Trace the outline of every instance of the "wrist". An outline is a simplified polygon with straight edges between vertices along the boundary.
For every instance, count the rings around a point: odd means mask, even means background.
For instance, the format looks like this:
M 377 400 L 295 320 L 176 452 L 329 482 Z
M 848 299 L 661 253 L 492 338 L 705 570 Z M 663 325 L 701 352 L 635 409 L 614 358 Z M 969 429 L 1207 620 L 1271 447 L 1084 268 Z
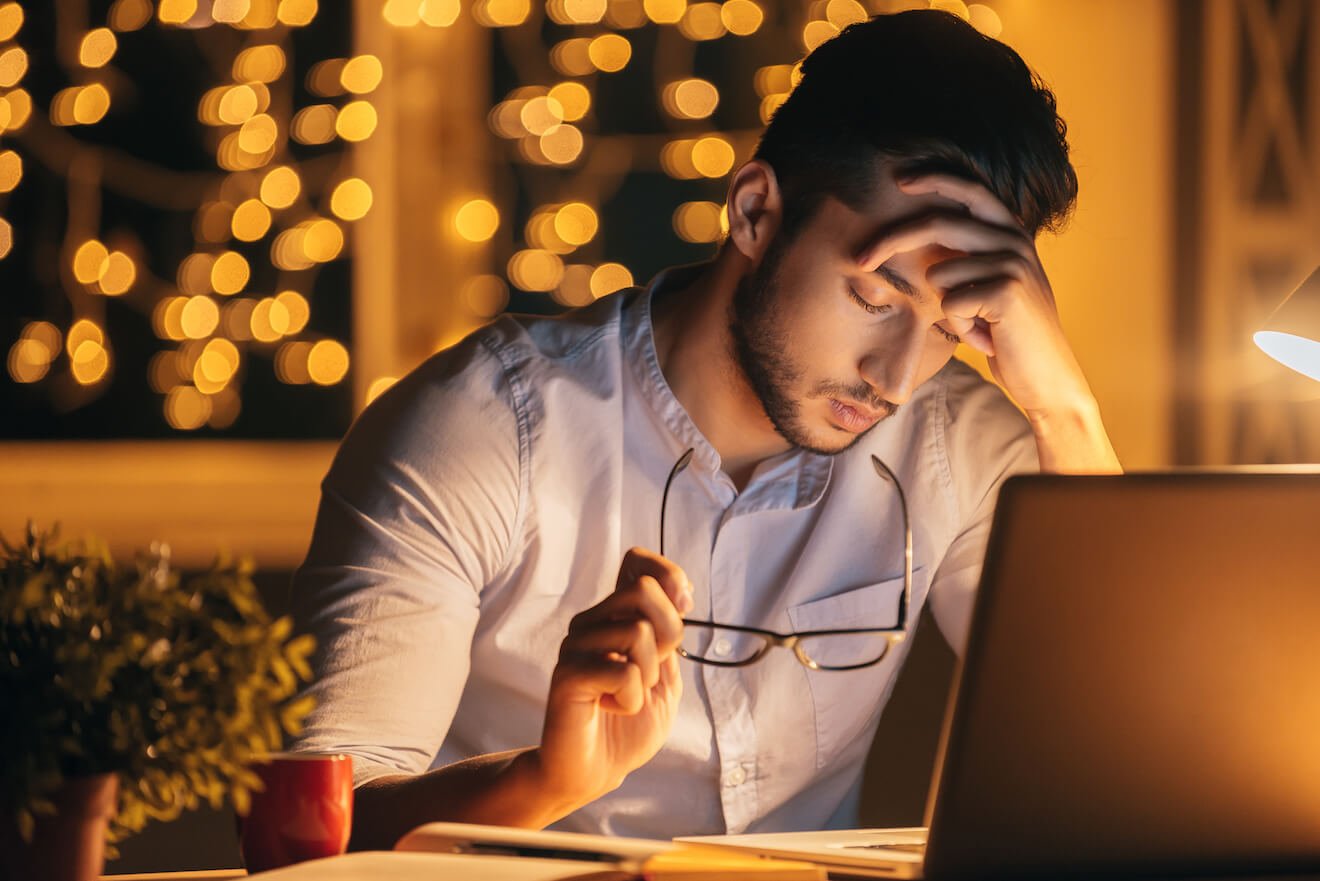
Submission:
M 1036 441 L 1041 470 L 1048 473 L 1122 473 L 1122 468 L 1105 431 L 1098 404 L 1093 397 L 1066 407 L 1030 410 L 1026 413 Z
M 540 825 L 545 826 L 555 822 L 600 797 L 606 792 L 588 791 L 577 781 L 567 781 L 560 775 L 554 775 L 546 768 L 540 748 L 535 747 L 518 754 L 508 770 L 520 780 L 519 790 L 525 792 L 529 803 L 538 805 L 538 812 L 546 818 Z

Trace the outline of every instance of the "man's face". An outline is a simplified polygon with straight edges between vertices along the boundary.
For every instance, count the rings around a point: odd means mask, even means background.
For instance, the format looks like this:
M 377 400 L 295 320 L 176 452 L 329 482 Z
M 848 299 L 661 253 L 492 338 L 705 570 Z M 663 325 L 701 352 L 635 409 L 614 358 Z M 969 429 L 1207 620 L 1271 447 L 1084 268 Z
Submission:
M 793 445 L 827 455 L 840 453 L 909 399 L 915 389 L 948 362 L 957 342 L 942 329 L 941 294 L 926 282 L 926 267 L 955 253 L 934 245 L 894 257 L 875 272 L 863 272 L 854 257 L 882 228 L 950 203 L 935 196 L 912 197 L 901 193 L 885 171 L 869 209 L 862 215 L 829 196 L 790 242 L 777 234 L 755 271 L 741 279 L 735 294 L 730 327 L 737 361 L 778 433 Z

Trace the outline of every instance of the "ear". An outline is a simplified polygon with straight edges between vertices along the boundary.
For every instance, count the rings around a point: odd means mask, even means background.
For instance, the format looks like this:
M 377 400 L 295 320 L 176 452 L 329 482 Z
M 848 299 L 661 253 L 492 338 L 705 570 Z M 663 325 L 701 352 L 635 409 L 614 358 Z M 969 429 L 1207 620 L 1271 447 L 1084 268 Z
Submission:
M 754 159 L 741 166 L 734 175 L 730 183 L 727 205 L 729 228 L 729 239 L 738 250 L 754 264 L 758 264 L 782 223 L 782 200 L 777 178 L 771 166 L 763 160 Z

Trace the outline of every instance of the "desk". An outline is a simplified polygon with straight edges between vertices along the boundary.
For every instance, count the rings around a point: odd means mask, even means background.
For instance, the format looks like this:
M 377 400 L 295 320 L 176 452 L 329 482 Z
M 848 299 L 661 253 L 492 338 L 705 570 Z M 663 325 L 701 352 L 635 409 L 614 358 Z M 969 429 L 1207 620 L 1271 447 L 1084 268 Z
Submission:
M 229 881 L 233 879 L 247 877 L 247 872 L 243 869 L 226 869 L 224 870 L 211 870 L 153 873 L 119 874 L 101 876 L 101 881 Z

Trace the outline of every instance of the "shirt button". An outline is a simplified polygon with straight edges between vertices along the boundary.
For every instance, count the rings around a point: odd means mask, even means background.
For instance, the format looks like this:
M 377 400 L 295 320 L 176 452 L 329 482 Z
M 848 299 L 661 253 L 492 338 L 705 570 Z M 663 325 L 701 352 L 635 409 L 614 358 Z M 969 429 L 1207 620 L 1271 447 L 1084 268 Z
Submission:
M 713 646 L 713 653 L 719 657 L 724 657 L 730 654 L 732 647 L 731 642 L 725 638 L 718 638 Z
M 735 787 L 741 785 L 746 781 L 747 775 L 745 769 L 739 765 L 726 774 L 724 782 L 727 787 Z

